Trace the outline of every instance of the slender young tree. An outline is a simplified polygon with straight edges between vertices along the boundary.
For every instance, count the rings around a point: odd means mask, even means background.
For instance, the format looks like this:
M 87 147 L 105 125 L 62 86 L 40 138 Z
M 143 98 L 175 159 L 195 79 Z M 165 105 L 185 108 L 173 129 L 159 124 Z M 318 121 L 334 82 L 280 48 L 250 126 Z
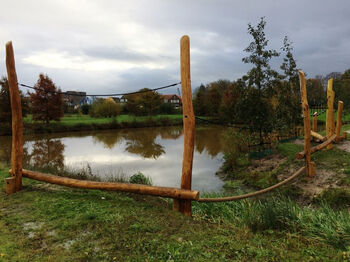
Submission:
M 238 113 L 242 121 L 249 125 L 251 131 L 258 132 L 260 143 L 263 144 L 263 134 L 272 131 L 273 122 L 273 112 L 270 99 L 272 95 L 274 83 L 279 77 L 278 73 L 275 70 L 271 69 L 269 62 L 274 57 L 278 57 L 279 53 L 273 49 L 267 49 L 268 41 L 266 38 L 264 30 L 266 23 L 263 16 L 256 27 L 255 27 L 248 23 L 248 33 L 253 37 L 253 41 L 249 45 L 244 51 L 251 54 L 241 60 L 245 63 L 252 64 L 253 67 L 248 72 L 246 77 L 248 84 L 244 95 L 240 102 Z
M 285 54 L 282 65 L 280 67 L 283 72 L 282 76 L 282 81 L 276 85 L 276 96 L 278 100 L 278 105 L 276 109 L 276 117 L 275 121 L 276 125 L 276 129 L 283 131 L 290 130 L 302 121 L 300 110 L 300 93 L 298 73 L 297 65 L 292 52 L 293 50 L 292 43 L 286 35 L 283 41 L 283 45 L 282 50 Z
M 60 94 L 61 90 L 57 88 L 51 79 L 46 75 L 40 74 L 37 82 L 35 86 L 36 89 L 34 93 L 29 93 L 31 99 L 32 105 L 33 120 L 38 121 L 44 121 L 47 125 L 50 120 L 54 120 L 59 121 L 63 114 L 63 99 L 62 94 Z

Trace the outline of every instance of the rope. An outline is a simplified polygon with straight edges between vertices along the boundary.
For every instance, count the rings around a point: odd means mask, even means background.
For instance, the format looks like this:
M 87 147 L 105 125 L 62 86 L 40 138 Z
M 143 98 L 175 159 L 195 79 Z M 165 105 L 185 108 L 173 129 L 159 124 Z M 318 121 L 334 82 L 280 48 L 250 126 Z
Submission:
M 200 198 L 199 197 L 198 202 L 223 202 L 237 200 L 253 197 L 258 195 L 266 193 L 283 185 L 295 178 L 305 171 L 306 167 L 304 166 L 297 171 L 291 176 L 284 180 L 274 185 L 264 189 L 257 191 L 241 195 L 236 196 L 232 196 L 219 198 Z
M 137 91 L 125 93 L 107 94 L 86 94 L 85 96 L 101 97 L 102 96 L 121 96 L 135 94 L 143 93 L 148 92 L 155 91 L 171 87 L 181 84 L 181 82 L 177 82 L 179 83 L 176 83 L 160 87 L 146 90 L 141 91 Z M 77 94 L 73 94 L 65 92 L 51 91 L 42 89 L 24 84 L 18 83 L 18 85 L 24 87 L 35 90 L 39 91 L 43 91 L 47 93 L 62 94 L 62 95 L 75 96 L 83 96 L 85 95 Z

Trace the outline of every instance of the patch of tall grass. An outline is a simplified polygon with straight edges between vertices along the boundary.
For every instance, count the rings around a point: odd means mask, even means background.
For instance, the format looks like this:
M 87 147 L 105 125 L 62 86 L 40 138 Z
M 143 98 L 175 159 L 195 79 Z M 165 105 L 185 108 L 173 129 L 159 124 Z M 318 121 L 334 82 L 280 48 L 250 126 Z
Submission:
M 152 185 L 152 179 L 139 172 L 131 176 L 130 177 L 121 170 L 112 171 L 108 174 L 105 174 L 102 176 L 97 173 L 94 173 L 89 165 L 85 166 L 81 168 L 73 168 L 66 166 L 62 168 L 58 169 L 56 167 L 48 165 L 41 167 L 29 165 L 28 164 L 23 168 L 49 174 L 71 178 L 80 180 L 84 180 L 104 182 L 110 182 L 131 183 L 135 183 L 139 184 Z
M 217 223 L 234 222 L 249 228 L 254 232 L 260 231 L 277 230 L 283 232 L 300 233 L 306 236 L 320 240 L 335 247 L 345 250 L 350 246 L 350 214 L 348 210 L 334 210 L 328 205 L 323 203 L 317 208 L 313 208 L 309 206 L 301 207 L 289 198 L 282 195 L 268 197 L 264 200 L 258 199 L 247 199 L 239 201 L 235 201 L 218 203 L 195 203 L 193 207 L 194 217 L 210 221 Z M 211 197 L 218 197 L 218 194 L 211 195 Z

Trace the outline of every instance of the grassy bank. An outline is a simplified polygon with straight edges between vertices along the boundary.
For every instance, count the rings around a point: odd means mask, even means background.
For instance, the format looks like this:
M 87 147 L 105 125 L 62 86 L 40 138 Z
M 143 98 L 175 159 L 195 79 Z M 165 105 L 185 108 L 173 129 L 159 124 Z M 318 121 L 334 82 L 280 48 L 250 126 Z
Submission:
M 326 112 L 323 113 L 318 116 L 318 122 L 322 123 L 320 124 L 325 124 L 326 122 Z M 343 110 L 342 121 L 345 122 L 350 122 L 350 113 L 348 112 L 344 112 Z M 337 111 L 336 113 L 335 111 L 334 116 L 335 122 L 337 118 Z
M 171 202 L 160 198 L 110 192 L 69 189 L 24 179 L 24 187 L 22 191 L 10 196 L 5 195 L 4 183 L 0 183 L 0 261 L 342 261 L 350 258 L 350 217 L 348 211 L 335 211 L 325 205 L 315 209 L 308 207 L 300 207 L 285 197 L 273 197 L 266 200 L 250 200 L 226 203 L 194 204 L 192 219 L 171 211 Z M 0 181 L 6 178 L 8 167 L 1 165 L 0 170 Z
M 62 118 L 61 121 L 52 121 L 47 125 L 43 123 L 33 121 L 31 115 L 29 115 L 23 119 L 24 125 L 24 130 L 25 134 L 38 133 L 50 133 L 69 132 L 78 131 L 101 130 L 123 128 L 153 127 L 159 126 L 182 125 L 182 115 L 158 115 L 150 117 L 148 116 L 141 116 L 121 115 L 116 118 L 93 118 L 87 115 L 67 115 Z M 11 135 L 11 129 L 9 125 L 3 125 L 0 128 L 0 135 Z

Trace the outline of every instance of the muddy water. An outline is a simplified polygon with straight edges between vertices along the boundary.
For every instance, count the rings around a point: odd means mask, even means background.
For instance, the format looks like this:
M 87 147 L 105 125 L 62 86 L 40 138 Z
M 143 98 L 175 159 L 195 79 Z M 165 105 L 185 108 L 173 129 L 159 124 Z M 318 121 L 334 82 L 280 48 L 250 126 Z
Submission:
M 25 137 L 24 155 L 24 162 L 36 166 L 48 166 L 59 171 L 68 168 L 76 170 L 90 168 L 92 173 L 104 177 L 123 174 L 129 176 L 139 171 L 152 179 L 153 185 L 176 187 L 180 185 L 184 136 L 182 127 L 164 127 L 160 128 L 144 128 L 68 134 L 41 135 Z M 223 127 L 200 127 L 196 128 L 192 189 L 209 192 L 222 190 L 223 182 L 215 174 L 222 164 L 223 159 L 222 138 Z M 0 137 L 0 157 L 9 161 L 10 149 L 10 137 Z

